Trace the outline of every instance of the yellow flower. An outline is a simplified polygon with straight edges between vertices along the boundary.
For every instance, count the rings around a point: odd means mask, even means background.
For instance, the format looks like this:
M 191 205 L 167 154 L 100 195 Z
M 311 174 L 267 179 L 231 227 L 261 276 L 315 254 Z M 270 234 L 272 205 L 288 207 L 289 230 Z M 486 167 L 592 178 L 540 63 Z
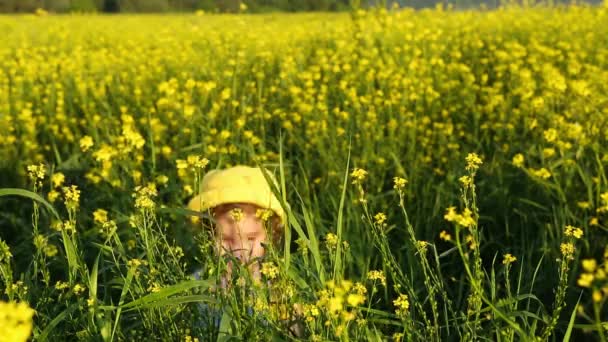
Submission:
M 597 290 L 595 290 L 594 292 L 593 290 L 592 297 L 593 301 L 597 303 L 602 301 L 602 297 L 603 297 L 601 292 Z
M 419 240 L 415 242 L 417 243 L 416 244 L 421 253 L 425 253 L 429 244 L 427 241 Z
M 80 284 L 76 284 L 72 289 L 75 295 L 79 295 L 84 292 L 86 288 L 82 285 Z
M 579 201 L 578 203 L 577 201 L 577 206 L 582 209 L 587 209 L 591 207 L 591 203 L 588 201 Z
M 393 178 L 394 184 L 393 188 L 397 190 L 403 190 L 405 187 L 408 181 L 405 179 L 401 177 L 395 177 Z
M 560 250 L 563 256 L 567 258 L 572 258 L 573 255 L 575 251 L 575 247 L 572 243 L 568 242 L 569 243 L 562 243 L 560 246 Z
M 513 165 L 519 168 L 523 167 L 524 165 L 524 158 L 523 154 L 519 153 L 515 155 L 514 155 L 512 159 L 512 161 Z
M 443 230 L 442 230 L 439 235 L 440 239 L 444 240 L 445 241 L 450 241 L 452 238 L 450 234 L 447 231 Z
M 367 293 L 367 289 L 362 283 L 356 282 L 353 287 L 353 292 L 363 296 L 364 295 Z
M 509 253 L 508 253 L 503 256 L 503 262 L 501 262 L 505 265 L 508 265 L 516 261 L 517 259 L 516 257 Z
M 551 174 L 545 167 L 536 170 L 534 169 L 532 169 L 529 171 L 535 176 L 543 179 L 547 179 L 551 177 Z
M 361 304 L 365 301 L 365 297 L 364 296 L 359 294 L 354 294 L 352 293 L 348 295 L 346 300 L 349 305 L 355 307 Z
M 337 297 L 332 297 L 329 299 L 328 306 L 328 310 L 331 314 L 335 314 L 338 312 L 342 311 L 344 299 L 340 296 L 335 296 Z
M 359 168 L 355 168 L 350 175 L 352 179 L 353 177 L 352 184 L 360 184 L 365 180 L 368 173 L 368 172 L 363 169 Z
M 476 223 L 475 219 L 473 218 L 471 210 L 469 208 L 465 208 L 462 214 L 458 215 L 456 215 L 455 220 L 456 223 L 461 226 L 467 228 L 473 227 Z
M 456 221 L 459 215 L 456 212 L 456 208 L 453 206 L 446 208 L 446 213 L 443 218 L 449 222 L 451 222 Z
M 165 175 L 158 175 L 155 180 L 160 185 L 166 185 L 168 183 L 169 179 L 170 178 Z
M 460 183 L 466 188 L 470 186 L 472 183 L 472 178 L 470 176 L 466 176 L 466 175 L 459 178 Z
M 545 140 L 550 143 L 555 141 L 557 139 L 558 135 L 557 129 L 551 128 L 546 130 L 543 133 Z
M 57 281 L 54 287 L 58 290 L 63 290 L 69 288 L 69 284 L 65 282 L 59 281 Z
M 481 158 L 475 153 L 469 153 L 465 159 L 467 163 L 466 168 L 466 169 L 470 171 L 474 171 L 478 169 L 479 167 L 483 162 Z
M 189 166 L 188 162 L 186 160 L 178 159 L 176 161 L 176 168 L 179 170 L 187 169 Z
M 96 302 L 96 299 L 94 298 L 91 298 L 87 299 L 87 306 L 91 307 L 92 305 L 93 307 Z
M 54 173 L 51 177 L 51 183 L 53 188 L 57 188 L 62 186 L 65 180 L 65 177 L 63 173 L 57 172 L 59 173 Z
M 60 195 L 60 193 L 54 190 L 51 190 L 47 195 L 48 200 L 52 203 L 55 202 Z
M 33 316 L 35 311 L 29 307 L 27 303 L 22 302 L 18 303 L 14 302 L 6 302 L 0 301 L 0 327 L 2 327 L 2 337 L 4 341 L 19 342 L 25 342 L 29 339 L 33 326 Z
M 400 294 L 398 298 L 393 301 L 393 305 L 395 306 L 395 311 L 398 316 L 405 316 L 408 314 L 408 310 L 410 305 L 408 296 L 405 294 Z
M 135 199 L 135 207 L 139 209 L 146 210 L 146 209 L 151 210 L 155 208 L 155 204 L 153 198 L 157 196 L 157 191 L 155 183 L 150 183 L 146 186 L 137 186 L 134 190 L 136 191 L 132 195 Z
M 382 285 L 385 286 L 386 286 L 386 279 L 383 272 L 382 271 L 374 270 L 373 270 L 368 272 L 367 276 L 369 280 L 379 280 Z
M 40 164 L 38 165 L 31 165 L 27 166 L 27 170 L 29 174 L 30 179 L 33 181 L 39 180 L 43 180 L 45 176 L 46 170 L 46 168 L 44 164 Z
M 565 228 L 564 233 L 566 236 L 573 237 L 576 239 L 580 239 L 583 235 L 583 232 L 580 228 L 569 225 L 568 224 Z
M 94 146 L 93 138 L 87 135 L 88 136 L 85 136 L 79 140 L 79 145 L 83 153 L 89 150 L 90 148 Z
M 582 260 L 582 268 L 587 272 L 594 272 L 597 267 L 597 263 L 595 259 L 586 259 Z
M 64 196 L 66 207 L 70 210 L 74 210 L 79 207 L 80 190 L 74 185 L 72 185 L 68 187 L 63 187 Z
M 147 265 L 147 261 L 135 258 L 128 261 L 127 264 L 130 268 L 138 268 L 138 267 Z
M 272 210 L 268 209 L 263 209 L 261 208 L 256 210 L 256 217 L 263 221 L 263 222 L 267 222 L 274 214 L 274 213 Z
M 208 165 L 209 161 L 207 158 L 201 158 L 200 156 L 194 155 L 189 155 L 187 158 L 187 162 L 189 166 L 193 167 L 195 169 L 203 169 Z
M 546 159 L 550 158 L 556 154 L 555 149 L 551 148 L 544 148 L 543 151 L 543 157 Z
M 55 245 L 51 244 L 47 244 L 47 245 L 43 247 L 43 251 L 47 257 L 52 258 L 53 256 L 57 255 L 58 251 L 58 249 Z
M 106 210 L 102 209 L 98 209 L 93 213 L 94 220 L 97 224 L 98 223 L 102 224 L 108 221 L 108 213 Z
M 330 249 L 336 248 L 339 241 L 337 235 L 336 235 L 332 233 L 328 233 L 325 238 L 327 247 Z
M 236 222 L 240 222 L 244 217 L 244 214 L 242 209 L 240 208 L 234 208 L 229 211 L 229 215 L 232 219 L 232 220 Z
M 261 269 L 261 273 L 269 279 L 275 279 L 279 273 L 279 270 L 277 266 L 272 262 L 264 262 Z
M 582 273 L 577 281 L 578 286 L 587 288 L 590 287 L 594 279 L 594 275 L 590 273 Z
M 375 222 L 378 225 L 383 226 L 385 223 L 387 219 L 387 217 L 385 213 L 379 212 L 374 216 Z

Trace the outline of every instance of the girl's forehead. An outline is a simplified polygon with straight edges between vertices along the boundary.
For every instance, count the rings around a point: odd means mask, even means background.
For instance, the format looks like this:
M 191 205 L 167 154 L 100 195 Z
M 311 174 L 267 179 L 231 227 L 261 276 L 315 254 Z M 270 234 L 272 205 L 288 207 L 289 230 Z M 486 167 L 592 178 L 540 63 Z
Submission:
M 236 208 L 240 209 L 244 211 L 253 211 L 255 212 L 258 208 L 259 210 L 259 206 L 249 203 L 243 203 L 240 202 L 236 203 L 228 203 L 219 205 L 214 208 L 214 210 L 218 213 L 224 213 L 231 210 Z
M 245 236 L 257 235 L 261 235 L 266 233 L 265 229 L 262 225 L 258 224 L 248 223 L 234 224 L 230 223 L 225 225 L 220 223 L 220 229 L 218 229 L 219 234 L 226 236 L 234 236 L 232 235 L 247 237 Z

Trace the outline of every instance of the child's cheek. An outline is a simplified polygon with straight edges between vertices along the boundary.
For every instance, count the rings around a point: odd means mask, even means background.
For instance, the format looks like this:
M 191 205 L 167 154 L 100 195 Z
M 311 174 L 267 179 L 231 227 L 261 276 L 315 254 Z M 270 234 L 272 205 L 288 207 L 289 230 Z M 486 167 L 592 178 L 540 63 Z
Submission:
M 263 257 L 265 253 L 265 251 L 263 245 L 262 246 L 263 241 L 261 240 L 257 240 L 255 243 L 254 247 L 253 252 L 254 257 Z

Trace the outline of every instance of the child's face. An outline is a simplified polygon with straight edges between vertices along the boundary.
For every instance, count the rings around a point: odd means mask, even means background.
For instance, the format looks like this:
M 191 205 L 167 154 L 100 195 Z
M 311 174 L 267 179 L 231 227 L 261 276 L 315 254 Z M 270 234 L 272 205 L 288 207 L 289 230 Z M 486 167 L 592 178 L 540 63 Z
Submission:
M 220 250 L 220 254 L 231 253 L 237 258 L 243 262 L 247 262 L 253 259 L 263 257 L 265 253 L 262 243 L 266 242 L 267 236 L 263 221 L 255 215 L 259 207 L 255 205 L 246 203 L 233 203 L 219 206 L 214 208 L 213 212 L 217 225 L 217 246 Z

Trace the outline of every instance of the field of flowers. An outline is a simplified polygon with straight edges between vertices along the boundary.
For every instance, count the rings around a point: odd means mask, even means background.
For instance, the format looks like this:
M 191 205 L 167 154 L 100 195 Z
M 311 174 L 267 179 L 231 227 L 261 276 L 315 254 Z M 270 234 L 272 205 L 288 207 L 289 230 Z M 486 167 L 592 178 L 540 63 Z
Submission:
M 0 16 L 0 261 L 0 328 L 7 341 L 127 340 L 205 341 L 210 340 L 484 340 L 506 341 L 590 339 L 605 341 L 608 334 L 608 79 L 608 4 L 598 7 L 505 7 L 497 11 L 407 10 L 362 9 L 343 14 L 191 15 L 102 16 L 88 15 Z M 227 263 L 215 256 L 207 218 L 184 209 L 206 171 L 237 164 L 262 165 L 275 173 L 281 185 L 276 190 L 288 212 L 289 224 L 281 246 L 268 246 L 268 257 L 262 263 L 264 286 L 253 283 L 246 272 L 233 272 L 233 285 L 228 290 L 215 290 Z M 202 275 L 199 281 L 190 276 L 199 269 Z

